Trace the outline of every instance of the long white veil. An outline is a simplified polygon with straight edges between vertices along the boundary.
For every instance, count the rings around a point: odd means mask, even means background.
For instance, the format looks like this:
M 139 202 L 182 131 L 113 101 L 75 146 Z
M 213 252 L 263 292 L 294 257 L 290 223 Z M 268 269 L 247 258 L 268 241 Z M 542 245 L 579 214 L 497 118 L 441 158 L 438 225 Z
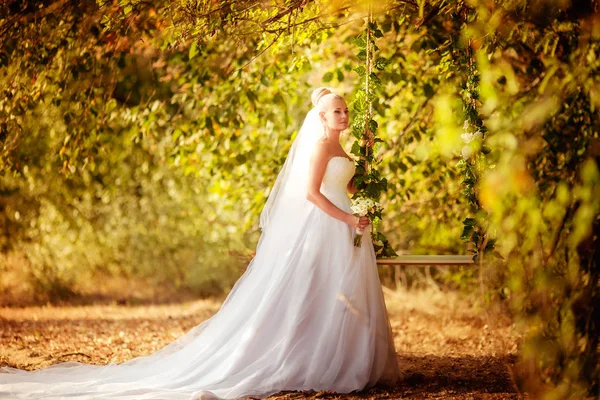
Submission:
M 236 303 L 244 302 L 243 297 L 251 298 L 251 296 L 238 293 L 247 281 L 246 287 L 261 284 L 255 266 L 260 269 L 267 268 L 268 264 L 259 260 L 273 257 L 273 249 L 288 249 L 302 231 L 309 213 L 317 207 L 306 199 L 306 193 L 310 158 L 316 142 L 324 133 L 319 117 L 317 107 L 313 107 L 307 114 L 274 184 L 260 216 L 260 225 L 262 231 L 256 250 L 257 255 L 249 264 L 246 271 L 233 287 L 221 307 L 221 311 L 239 307 Z M 52 383 L 56 379 L 68 378 L 68 384 L 73 385 L 73 391 L 81 390 L 75 384 L 91 385 L 115 378 L 119 382 L 129 382 L 132 388 L 131 380 L 140 380 L 140 384 L 145 380 L 160 372 L 167 366 L 173 367 L 174 361 L 180 359 L 179 354 L 197 338 L 203 336 L 204 340 L 198 343 L 195 349 L 199 355 L 208 350 L 203 348 L 214 343 L 215 337 L 231 331 L 233 326 L 243 325 L 243 321 L 221 322 L 237 316 L 236 312 L 219 312 L 161 349 L 149 355 L 137 357 L 119 364 L 97 365 L 85 364 L 78 362 L 62 362 L 39 370 L 25 371 L 10 367 L 0 367 L 0 398 L 13 393 L 6 391 L 4 384 L 29 382 L 33 393 L 37 388 L 34 383 L 41 384 L 40 391 L 36 394 L 42 398 L 43 385 Z M 56 385 L 55 390 L 65 390 Z M 127 391 L 124 384 L 123 393 Z
M 307 114 L 300 130 L 292 145 L 285 161 L 274 184 L 260 216 L 260 227 L 264 233 L 275 217 L 286 219 L 290 213 L 296 213 L 307 205 L 306 192 L 308 180 L 308 172 L 311 154 L 317 141 L 323 136 L 323 126 L 319 119 L 318 110 L 315 106 Z

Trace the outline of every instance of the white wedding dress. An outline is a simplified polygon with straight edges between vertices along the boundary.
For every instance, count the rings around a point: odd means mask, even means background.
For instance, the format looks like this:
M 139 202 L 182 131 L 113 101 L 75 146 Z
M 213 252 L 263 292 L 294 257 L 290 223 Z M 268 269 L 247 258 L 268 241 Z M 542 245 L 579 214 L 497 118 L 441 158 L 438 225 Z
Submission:
M 256 255 L 234 286 L 218 312 L 169 345 L 150 355 L 133 359 L 124 363 L 99 366 L 73 362 L 62 363 L 31 372 L 5 367 L 0 372 L 0 399 L 151 399 L 160 400 L 220 398 L 227 399 L 251 397 L 263 398 L 283 390 L 324 390 L 345 393 L 370 387 L 378 383 L 393 386 L 398 382 L 399 374 L 391 329 L 377 271 L 374 249 L 369 234 L 365 231 L 361 247 L 353 247 L 354 228 L 328 215 L 311 203 L 303 203 L 302 225 L 294 235 L 287 235 L 286 224 L 299 222 L 283 218 L 274 218 L 270 228 L 261 236 Z M 354 161 L 339 155 L 329 160 L 320 191 L 336 206 L 351 213 L 346 186 L 355 171 Z

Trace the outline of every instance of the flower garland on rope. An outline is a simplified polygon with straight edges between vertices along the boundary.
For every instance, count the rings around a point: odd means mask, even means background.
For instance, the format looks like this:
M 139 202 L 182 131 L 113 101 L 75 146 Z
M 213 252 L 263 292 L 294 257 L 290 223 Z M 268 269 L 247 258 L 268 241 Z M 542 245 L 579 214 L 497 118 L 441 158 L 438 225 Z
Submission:
M 381 81 L 374 70 L 383 70 L 389 61 L 382 57 L 375 57 L 375 53 L 379 50 L 374 39 L 383 37 L 383 33 L 378 27 L 373 18 L 372 4 L 369 4 L 365 30 L 353 40 L 359 49 L 356 57 L 365 63 L 353 70 L 364 80 L 364 89 L 359 89 L 356 95 L 352 106 L 355 113 L 351 129 L 353 135 L 356 139 L 350 152 L 359 158 L 356 168 L 356 173 L 353 179 L 357 192 L 352 196 L 353 202 L 356 206 L 364 205 L 366 199 L 371 199 L 368 203 L 372 205 L 366 215 L 371 219 L 373 228 L 371 236 L 377 257 L 392 257 L 397 255 L 384 235 L 378 230 L 382 217 L 383 208 L 379 204 L 381 193 L 387 191 L 387 179 L 382 177 L 378 170 L 374 167 L 376 160 L 373 148 L 376 143 L 384 141 L 377 137 L 378 124 L 373 118 L 373 102 L 377 100 L 376 92 L 381 86 Z
M 460 61 L 466 59 L 466 64 L 460 63 L 457 69 L 467 77 L 463 87 L 463 94 L 462 98 L 465 117 L 463 128 L 464 132 L 461 136 L 465 144 L 461 151 L 462 159 L 456 164 L 464 177 L 462 184 L 464 188 L 463 193 L 469 202 L 470 210 L 475 216 L 463 219 L 463 230 L 460 238 L 466 243 L 472 243 L 473 262 L 480 262 L 483 254 L 489 252 L 499 258 L 503 258 L 495 249 L 496 239 L 490 237 L 488 226 L 489 213 L 481 206 L 478 198 L 477 187 L 481 175 L 487 166 L 486 156 L 492 151 L 485 143 L 487 129 L 478 110 L 479 102 L 479 85 L 480 77 L 472 51 L 472 43 L 470 39 L 465 51 L 465 57 L 460 54 L 455 54 L 455 59 Z

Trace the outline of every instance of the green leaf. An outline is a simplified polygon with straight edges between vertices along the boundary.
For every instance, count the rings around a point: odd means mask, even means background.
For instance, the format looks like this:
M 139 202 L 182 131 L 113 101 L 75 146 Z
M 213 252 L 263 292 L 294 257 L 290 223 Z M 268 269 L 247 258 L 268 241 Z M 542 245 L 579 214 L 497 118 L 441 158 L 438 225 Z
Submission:
M 215 132 L 212 118 L 209 116 L 206 117 L 205 118 L 205 125 L 206 129 L 208 129 L 212 136 Z
M 394 257 L 399 256 L 389 244 L 387 241 L 385 243 L 384 241 L 383 255 L 386 257 Z
M 466 218 L 463 220 L 463 224 L 466 226 L 471 226 L 471 227 L 476 225 L 476 220 L 473 218 Z
M 428 83 L 426 84 L 425 84 L 423 89 L 426 97 L 429 98 L 433 97 L 434 93 L 434 90 L 432 86 Z
M 388 188 L 388 182 L 386 178 L 383 178 L 379 183 L 379 188 L 382 192 L 386 192 Z
M 378 185 L 373 183 L 369 183 L 367 186 L 366 191 L 369 197 L 377 199 L 380 195 L 380 191 Z
M 375 68 L 379 70 L 383 70 L 389 63 L 390 62 L 386 59 L 382 57 L 378 57 L 375 61 L 374 64 Z
M 172 135 L 172 140 L 175 144 L 176 143 L 178 138 L 182 135 L 183 132 L 179 129 L 175 129 Z
M 465 225 L 463 229 L 463 231 L 461 235 L 461 239 L 465 240 L 469 240 L 473 231 L 473 226 Z
M 259 98 L 258 97 L 253 91 L 249 90 L 247 90 L 246 93 L 248 99 L 252 104 L 256 104 L 259 102 Z
M 327 72 L 322 78 L 325 83 L 326 83 L 330 82 L 333 78 L 333 73 L 331 72 Z
M 361 49 L 366 49 L 366 42 L 362 35 L 353 40 L 353 43 Z
M 368 124 L 370 132 L 371 131 L 374 135 L 377 131 L 378 127 L 378 123 L 374 120 L 370 120 Z
M 198 53 L 197 43 L 196 42 L 192 42 L 191 46 L 190 46 L 188 54 L 189 60 L 192 60 Z
M 366 177 L 365 175 L 364 175 L 359 174 L 355 175 L 353 179 L 354 179 L 354 183 L 357 184 L 363 183 L 365 181 Z
M 366 68 L 364 66 L 360 66 L 354 69 L 354 71 L 355 71 L 360 75 L 358 76 L 364 77 L 366 73 Z
M 497 239 L 490 239 L 486 245 L 485 250 L 488 251 L 493 250 L 495 246 Z

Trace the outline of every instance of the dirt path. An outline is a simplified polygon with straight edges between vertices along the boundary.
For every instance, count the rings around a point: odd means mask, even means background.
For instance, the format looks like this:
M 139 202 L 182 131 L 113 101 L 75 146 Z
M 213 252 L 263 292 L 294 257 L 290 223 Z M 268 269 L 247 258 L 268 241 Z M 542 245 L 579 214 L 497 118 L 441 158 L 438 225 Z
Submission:
M 312 398 L 365 399 L 369 398 L 506 399 L 522 398 L 515 391 L 510 375 L 510 365 L 514 363 L 518 338 L 514 328 L 508 321 L 498 317 L 489 317 L 473 302 L 454 293 L 444 293 L 428 290 L 415 292 L 386 292 L 386 300 L 394 333 L 399 363 L 405 375 L 404 381 L 393 392 L 375 388 L 361 393 L 346 395 L 310 392 L 284 392 L 271 398 L 301 399 Z M 216 312 L 221 304 L 213 300 L 199 300 L 177 304 L 136 306 L 105 305 L 68 307 L 0 308 L 0 364 L 25 369 L 34 369 L 64 361 L 77 361 L 96 364 L 117 363 L 158 350 Z

